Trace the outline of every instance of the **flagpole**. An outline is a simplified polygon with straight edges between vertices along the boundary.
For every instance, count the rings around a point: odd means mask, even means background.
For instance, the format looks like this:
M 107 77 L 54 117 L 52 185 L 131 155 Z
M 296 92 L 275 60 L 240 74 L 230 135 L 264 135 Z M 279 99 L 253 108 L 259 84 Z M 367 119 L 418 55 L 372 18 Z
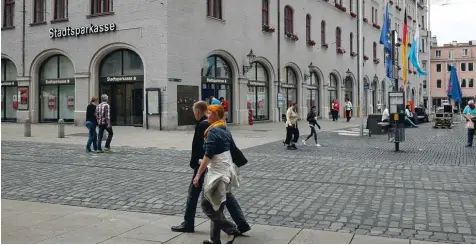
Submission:
M 431 25 L 431 16 L 430 12 L 431 6 L 430 0 L 428 0 L 427 5 L 428 3 L 428 14 L 427 18 L 428 24 L 427 29 L 427 36 L 428 36 L 427 40 L 428 44 L 427 47 L 429 51 L 428 54 L 428 65 L 427 69 L 428 75 L 427 73 L 428 78 L 427 87 L 428 100 L 427 105 L 428 107 L 428 111 L 431 112 L 432 105 L 431 90 L 431 41 L 432 37 L 430 25 Z
M 357 53 L 358 55 L 358 59 L 357 64 L 358 62 L 357 71 L 359 88 L 360 92 L 359 93 L 360 115 L 361 119 L 360 132 L 360 136 L 364 136 L 364 115 L 363 117 L 364 111 L 363 95 L 364 91 L 363 76 L 362 70 L 363 60 L 364 53 L 363 55 L 363 8 L 363 0 L 358 0 L 358 11 L 357 9 L 358 19 L 357 29 L 358 43 L 357 47 L 358 49 Z

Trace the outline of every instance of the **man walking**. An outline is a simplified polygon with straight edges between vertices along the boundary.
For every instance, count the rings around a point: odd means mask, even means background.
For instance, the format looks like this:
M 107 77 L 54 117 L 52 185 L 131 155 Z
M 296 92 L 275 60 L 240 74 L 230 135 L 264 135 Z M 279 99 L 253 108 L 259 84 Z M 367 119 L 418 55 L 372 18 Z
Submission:
M 204 142 L 204 134 L 206 130 L 210 125 L 207 120 L 206 114 L 208 110 L 207 107 L 207 103 L 203 101 L 198 101 L 193 106 L 194 115 L 197 122 L 192 143 L 192 151 L 191 155 L 190 166 L 194 171 L 192 179 L 189 187 L 184 222 L 180 225 L 171 227 L 171 230 L 177 232 L 187 232 L 191 233 L 194 232 L 194 224 L 197 205 L 200 194 L 202 190 L 204 180 L 206 173 L 202 174 L 198 186 L 193 186 L 193 180 L 199 168 L 201 160 L 205 154 L 203 146 Z M 236 224 L 240 233 L 244 233 L 250 230 L 251 228 L 247 222 L 237 201 L 230 191 L 226 196 L 226 206 L 232 218 Z
M 99 153 L 106 152 L 111 152 L 110 145 L 113 135 L 113 131 L 111 126 L 110 115 L 110 105 L 106 102 L 108 102 L 108 97 L 106 94 L 102 94 L 104 95 L 101 95 L 101 103 L 97 106 L 95 114 L 96 114 L 97 122 L 99 127 L 98 140 L 98 151 Z M 104 151 L 102 149 L 102 141 L 103 135 L 105 130 L 106 130 L 108 135 L 106 141 Z

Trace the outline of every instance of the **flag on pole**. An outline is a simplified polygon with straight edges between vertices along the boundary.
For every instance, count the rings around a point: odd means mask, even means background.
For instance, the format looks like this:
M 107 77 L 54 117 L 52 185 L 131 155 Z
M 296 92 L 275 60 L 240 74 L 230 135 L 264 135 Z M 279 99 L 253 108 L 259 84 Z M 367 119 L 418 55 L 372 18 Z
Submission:
M 386 70 L 386 76 L 391 79 L 392 79 L 392 59 L 391 55 L 392 47 L 392 43 L 390 31 L 390 22 L 388 10 L 388 2 L 386 5 L 385 17 L 380 37 L 380 44 L 384 44 L 384 49 L 385 61 L 384 59 Z
M 404 18 L 403 32 L 402 55 L 403 75 L 403 85 L 405 86 L 407 82 L 408 68 L 408 56 L 407 52 L 408 42 L 408 33 L 407 18 L 407 14 L 406 9 L 405 7 Z
M 456 69 L 452 64 L 451 69 L 450 78 L 448 84 L 447 92 L 447 96 L 452 100 L 458 103 L 461 103 L 462 101 L 462 93 L 457 74 L 457 70 Z
M 419 28 L 415 28 L 416 30 L 409 54 L 408 58 L 413 66 L 417 69 L 418 75 L 419 76 L 425 76 L 428 74 L 422 70 L 420 65 L 419 62 L 420 42 Z M 418 8 L 419 7 L 415 6 L 415 19 L 417 19 L 417 15 L 416 13 Z M 417 3 L 415 0 L 415 5 L 417 5 Z

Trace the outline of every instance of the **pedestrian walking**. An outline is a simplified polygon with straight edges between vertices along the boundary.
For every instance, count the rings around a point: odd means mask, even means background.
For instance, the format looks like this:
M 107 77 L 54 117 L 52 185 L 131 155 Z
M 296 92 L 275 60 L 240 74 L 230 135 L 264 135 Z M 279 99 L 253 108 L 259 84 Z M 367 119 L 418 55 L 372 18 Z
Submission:
M 320 125 L 317 123 L 316 106 L 312 106 L 310 111 L 307 116 L 307 121 L 309 122 L 309 126 L 311 130 L 311 134 L 304 140 L 302 140 L 302 141 L 304 145 L 307 145 L 306 141 L 309 139 L 313 136 L 314 136 L 315 144 L 316 147 L 320 147 L 321 145 L 317 143 L 317 135 L 316 128 L 317 126 L 320 130 L 321 129 Z
M 476 113 L 476 107 L 474 101 L 475 100 L 472 100 L 468 101 L 468 105 L 465 107 L 463 111 L 464 117 L 467 121 L 466 126 L 468 132 L 467 139 L 467 143 L 466 147 L 472 147 L 475 134 Z
M 113 134 L 110 117 L 110 110 L 111 112 L 110 106 L 108 103 L 108 97 L 106 94 L 102 94 L 104 95 L 101 95 L 101 103 L 96 107 L 96 111 L 95 113 L 97 120 L 99 129 L 98 136 L 98 152 L 100 153 L 105 152 L 109 152 L 111 151 L 110 144 L 112 140 Z M 105 144 L 104 152 L 102 149 L 102 140 L 104 132 L 106 130 L 108 135 Z
M 232 187 L 239 187 L 239 178 L 236 166 L 232 161 L 231 153 L 230 152 L 233 140 L 231 133 L 227 127 L 224 118 L 224 108 L 220 105 L 210 105 L 208 108 L 208 121 L 211 125 L 204 131 L 204 138 L 205 142 L 204 147 L 205 153 L 196 175 L 193 180 L 194 187 L 199 187 L 201 178 L 205 171 L 208 170 L 204 180 L 201 206 L 203 211 L 211 219 L 210 234 L 210 239 L 202 242 L 205 244 L 210 244 L 221 243 L 220 232 L 222 230 L 227 234 L 226 239 L 226 244 L 231 244 L 240 233 L 236 226 L 231 222 L 227 220 L 223 212 L 227 197 L 226 194 L 231 192 Z
M 299 136 L 299 132 L 297 122 L 299 117 L 297 111 L 297 104 L 293 103 L 286 113 L 286 138 L 283 144 L 286 145 L 288 150 L 296 150 L 297 148 L 295 144 L 297 143 Z
M 184 218 L 184 222 L 180 225 L 171 227 L 171 230 L 175 232 L 194 232 L 195 222 L 194 224 L 197 205 L 203 185 L 206 172 L 202 173 L 197 186 L 193 184 L 193 179 L 196 177 L 200 164 L 205 153 L 204 144 L 205 132 L 210 125 L 206 116 L 208 110 L 206 101 L 198 101 L 193 106 L 193 110 L 194 116 L 197 122 L 192 143 L 192 149 L 190 162 L 190 166 L 193 170 L 193 176 L 188 191 L 188 196 Z M 236 224 L 240 233 L 244 233 L 250 230 L 251 228 L 247 222 L 237 201 L 231 192 L 227 192 L 226 195 L 226 207 L 232 218 Z
M 96 130 L 97 124 L 97 120 L 95 115 L 97 103 L 98 103 L 98 98 L 97 96 L 93 96 L 90 101 L 90 103 L 87 107 L 86 112 L 86 126 L 88 129 L 88 138 L 86 146 L 86 151 L 88 152 L 92 152 L 91 147 L 92 144 L 95 153 L 98 149 L 97 142 L 97 134 Z
M 352 108 L 352 104 L 348 98 L 346 98 L 345 103 L 345 107 L 346 119 L 347 121 L 345 122 L 349 122 L 351 118 Z

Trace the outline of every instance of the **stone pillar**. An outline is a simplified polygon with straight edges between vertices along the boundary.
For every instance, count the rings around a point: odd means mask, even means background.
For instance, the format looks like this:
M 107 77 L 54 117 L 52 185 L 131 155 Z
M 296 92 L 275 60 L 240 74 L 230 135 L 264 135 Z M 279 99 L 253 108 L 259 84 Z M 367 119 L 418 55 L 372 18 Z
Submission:
M 323 119 L 330 119 L 332 118 L 329 113 L 330 111 L 330 105 L 328 83 L 324 83 L 323 88 L 322 96 L 323 104 L 323 110 L 321 114 Z
M 74 120 L 74 126 L 85 126 L 86 109 L 89 103 L 92 96 L 96 95 L 100 99 L 98 94 L 94 94 L 91 90 L 92 85 L 93 81 L 90 80 L 89 72 L 84 72 L 80 73 L 74 73 L 75 83 L 75 96 L 74 101 L 75 105 Z
M 273 87 L 274 92 L 273 92 L 272 96 L 272 101 L 271 105 L 272 105 L 270 112 L 272 113 L 273 117 L 272 117 L 275 122 L 279 122 L 280 120 L 280 116 L 281 114 L 278 107 L 279 107 L 278 100 L 278 81 L 273 81 L 275 82 L 271 85 L 270 83 L 270 87 Z
M 244 77 L 240 77 L 239 79 L 238 77 L 238 88 L 235 90 L 239 93 L 234 93 L 236 103 L 235 104 L 235 110 L 236 112 L 233 120 L 235 124 L 246 125 L 248 124 L 248 115 L 247 100 L 248 88 L 247 83 L 248 85 L 248 79 Z

